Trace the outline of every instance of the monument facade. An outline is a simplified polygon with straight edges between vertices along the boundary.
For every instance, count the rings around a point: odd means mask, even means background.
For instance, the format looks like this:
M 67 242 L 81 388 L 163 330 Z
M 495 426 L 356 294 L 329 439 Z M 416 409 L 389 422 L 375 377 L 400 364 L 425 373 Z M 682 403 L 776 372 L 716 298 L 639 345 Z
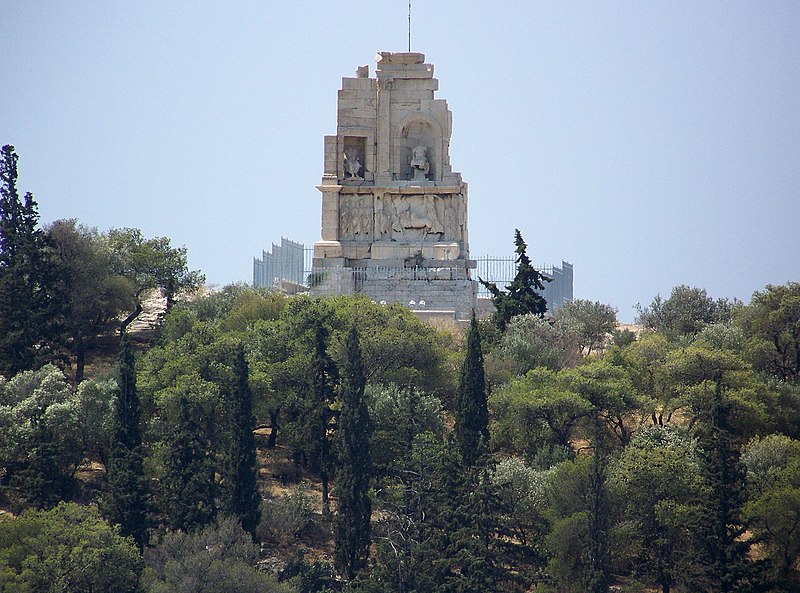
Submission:
M 470 274 L 476 263 L 469 258 L 467 215 L 467 187 L 459 173 L 452 171 L 449 154 L 452 117 L 445 100 L 433 98 L 439 82 L 433 77 L 433 66 L 424 62 L 424 54 L 412 52 L 394 53 L 382 52 L 377 55 L 376 77 L 370 77 L 367 65 L 357 69 L 355 77 L 343 79 L 338 98 L 337 134 L 324 139 L 324 174 L 319 189 L 322 194 L 322 237 L 314 246 L 313 268 L 310 280 L 312 295 L 364 293 L 377 302 L 400 302 L 423 314 L 439 314 L 467 319 L 475 307 L 477 287 Z

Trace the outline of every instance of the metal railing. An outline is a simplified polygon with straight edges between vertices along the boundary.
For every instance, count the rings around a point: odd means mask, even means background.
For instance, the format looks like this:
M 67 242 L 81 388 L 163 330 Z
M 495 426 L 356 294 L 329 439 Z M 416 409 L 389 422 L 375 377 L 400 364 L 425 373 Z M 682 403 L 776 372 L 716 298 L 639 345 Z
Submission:
M 381 266 L 357 268 L 351 268 L 353 275 L 353 281 L 357 291 L 362 287 L 364 282 L 370 280 L 448 280 L 481 279 L 494 283 L 502 289 L 512 282 L 517 270 L 516 256 L 493 256 L 487 255 L 475 258 L 476 268 L 471 271 L 461 268 L 428 268 L 418 267 L 414 268 L 386 267 Z M 569 267 L 569 286 L 557 287 L 550 283 L 545 286 L 545 295 L 553 301 L 558 303 L 572 298 L 572 288 L 571 265 L 563 261 L 562 267 L 551 265 L 534 266 L 545 276 L 558 280 L 563 276 L 563 272 Z M 304 251 L 304 276 L 307 280 L 312 272 L 313 248 L 307 247 Z M 491 297 L 489 291 L 482 285 L 478 285 L 478 297 Z

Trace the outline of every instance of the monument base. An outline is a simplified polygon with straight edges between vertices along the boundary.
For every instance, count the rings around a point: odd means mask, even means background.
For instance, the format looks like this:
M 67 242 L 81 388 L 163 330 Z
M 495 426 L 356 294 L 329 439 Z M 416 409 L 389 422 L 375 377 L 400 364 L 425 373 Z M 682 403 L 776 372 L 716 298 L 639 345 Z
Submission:
M 469 319 L 477 303 L 477 281 L 470 279 L 466 268 L 414 268 L 373 266 L 367 267 L 344 267 L 328 260 L 314 262 L 310 288 L 312 296 L 348 295 L 363 294 L 375 302 L 387 304 L 397 302 L 418 313 L 426 311 L 452 312 L 451 317 L 460 320 Z M 419 314 L 424 318 L 430 315 Z

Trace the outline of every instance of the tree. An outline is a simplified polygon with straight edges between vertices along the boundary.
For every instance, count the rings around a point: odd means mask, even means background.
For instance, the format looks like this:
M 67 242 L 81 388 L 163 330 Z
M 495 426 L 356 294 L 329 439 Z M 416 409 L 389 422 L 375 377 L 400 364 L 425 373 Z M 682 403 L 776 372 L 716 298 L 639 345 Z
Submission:
M 108 463 L 105 494 L 102 499 L 103 514 L 110 522 L 120 525 L 122 535 L 133 537 L 140 549 L 144 547 L 147 541 L 147 503 L 141 447 L 142 443 L 140 429 L 140 406 L 136 386 L 134 359 L 129 340 L 123 335 L 122 348 L 119 361 L 118 383 L 119 387 L 114 414 L 114 439 Z
M 17 510 L 26 508 L 43 509 L 50 509 L 56 506 L 61 500 L 70 500 L 74 492 L 75 486 L 72 472 L 62 466 L 63 455 L 59 450 L 55 437 L 51 428 L 42 423 L 34 428 L 30 445 L 30 451 L 28 457 L 28 464 L 17 474 L 13 476 L 12 484 L 19 489 L 20 497 Z
M 147 549 L 144 556 L 145 567 L 141 577 L 144 593 L 224 593 L 234 591 L 238 593 L 291 593 L 291 588 L 278 584 L 272 575 L 257 568 L 259 548 L 234 517 L 224 517 L 213 524 L 190 532 L 178 531 L 168 532 L 158 544 Z
M 666 389 L 674 393 L 676 398 L 681 401 L 691 426 L 702 430 L 703 423 L 709 420 L 708 414 L 717 391 L 722 391 L 721 399 L 725 407 L 726 435 L 736 449 L 775 420 L 770 417 L 771 408 L 780 413 L 782 404 L 776 401 L 775 392 L 770 385 L 761 381 L 743 359 L 730 351 L 710 348 L 702 344 L 694 344 L 688 347 L 670 350 L 667 354 L 663 370 Z
M 557 373 L 540 367 L 528 372 L 525 376 L 514 380 L 494 393 L 491 399 L 493 414 L 492 438 L 495 446 L 532 458 L 541 450 L 555 446 L 571 451 L 571 444 L 581 420 L 587 417 L 593 409 L 592 404 L 582 396 L 567 387 Z
M 261 497 L 258 490 L 257 477 L 256 446 L 253 432 L 255 423 L 252 410 L 252 396 L 248 380 L 248 367 L 243 346 L 239 344 L 234 351 L 234 376 L 235 382 L 228 396 L 227 404 L 229 421 L 228 444 L 222 485 L 225 491 L 224 509 L 226 513 L 238 518 L 244 529 L 254 537 L 259 522 Z
M 515 229 L 515 239 L 517 272 L 511 284 L 507 286 L 505 291 L 499 290 L 496 284 L 479 279 L 481 283 L 492 295 L 492 301 L 496 310 L 494 317 L 496 323 L 502 333 L 513 316 L 530 313 L 543 317 L 547 310 L 547 304 L 544 298 L 538 291 L 544 290 L 544 282 L 552 281 L 535 269 L 527 255 L 527 246 L 522 237 L 520 231 Z
M 630 568 L 637 578 L 658 585 L 663 593 L 667 593 L 682 580 L 682 575 L 691 570 L 694 559 L 687 551 L 690 533 L 696 529 L 700 501 L 707 495 L 696 445 L 684 430 L 670 426 L 653 426 L 636 434 L 633 439 L 610 468 L 610 484 L 612 496 L 618 511 L 618 520 L 613 530 L 615 540 L 619 542 L 616 549 L 617 562 Z
M 336 486 L 338 505 L 335 528 L 336 562 L 350 581 L 366 566 L 370 543 L 371 501 L 369 495 L 371 466 L 370 447 L 371 430 L 369 412 L 364 396 L 365 380 L 358 333 L 353 323 L 344 344 L 349 356 L 340 372 L 341 380 L 340 396 L 341 410 L 337 423 L 338 441 L 338 457 Z
M 103 466 L 107 467 L 109 456 L 114 440 L 114 431 L 115 411 L 118 395 L 118 382 L 113 378 L 93 380 L 85 380 L 80 383 L 75 391 L 78 425 L 78 432 L 81 442 L 81 448 L 85 456 L 97 459 Z
M 372 579 L 386 590 L 427 593 L 506 591 L 505 582 L 508 578 L 498 550 L 499 530 L 499 498 L 494 485 L 488 478 L 485 465 L 477 465 L 471 469 L 466 469 L 456 448 L 442 442 L 429 432 L 417 436 L 403 472 L 398 473 L 395 484 L 388 488 L 382 512 L 383 518 L 376 527 L 376 565 Z
M 755 539 L 771 560 L 778 581 L 787 591 L 791 590 L 792 569 L 796 566 L 800 552 L 800 441 L 778 434 L 772 434 L 762 438 L 753 439 L 747 446 L 742 456 L 742 460 L 747 468 L 748 500 L 743 509 L 744 515 L 752 527 Z
M 118 377 L 119 395 L 117 401 L 115 420 L 115 442 L 131 451 L 140 446 L 142 442 L 140 428 L 141 413 L 139 398 L 137 392 L 135 362 L 130 342 L 128 339 L 123 338 L 119 361 L 119 370 Z
M 332 457 L 329 431 L 334 417 L 333 407 L 338 376 L 338 370 L 327 350 L 329 333 L 324 321 L 327 312 L 320 302 L 299 311 L 296 330 L 301 335 L 301 343 L 305 343 L 306 351 L 296 360 L 296 368 L 302 372 L 302 379 L 298 381 L 288 416 L 290 425 L 286 427 L 291 436 L 297 460 L 319 473 L 322 484 L 322 494 L 323 514 L 330 514 L 328 494 Z
M 546 573 L 558 586 L 557 590 L 572 593 L 583 593 L 588 590 L 593 574 L 593 564 L 590 557 L 590 544 L 593 540 L 590 536 L 590 511 L 593 489 L 591 485 L 593 460 L 591 456 L 579 456 L 571 460 L 564 461 L 551 468 L 547 475 L 547 506 L 546 515 L 551 525 L 550 531 L 544 540 L 549 553 L 549 558 Z
M 0 591 L 34 591 L 44 593 L 77 593 L 111 591 L 122 593 L 137 593 L 141 559 L 135 545 L 102 519 L 95 508 L 71 503 L 62 503 L 50 511 L 27 511 L 15 519 L 0 520 Z
M 608 356 L 611 363 L 624 369 L 632 384 L 633 389 L 643 402 L 644 410 L 648 412 L 653 425 L 663 426 L 671 421 L 674 414 L 687 405 L 685 398 L 674 389 L 674 381 L 670 380 L 668 371 L 669 365 L 665 364 L 668 355 L 669 345 L 667 338 L 663 334 L 652 332 L 646 332 L 633 342 L 622 348 L 612 348 Z
M 624 371 L 605 360 L 593 360 L 588 363 L 560 372 L 559 380 L 565 388 L 577 394 L 593 406 L 593 411 L 589 416 L 589 432 L 594 435 L 597 429 L 594 425 L 595 418 L 602 423 L 604 431 L 616 437 L 618 444 L 624 447 L 628 444 L 636 428 L 630 421 L 631 416 L 640 410 L 642 402 L 633 389 L 629 378 Z M 603 442 L 610 449 L 613 443 Z
M 454 437 L 457 448 L 466 466 L 473 466 L 488 450 L 489 435 L 488 424 L 488 410 L 481 341 L 476 318 L 473 314 L 467 340 L 467 350 L 461 373 L 461 378 L 455 402 L 455 420 Z
M 82 439 L 80 432 L 79 411 L 74 391 L 67 382 L 62 372 L 53 365 L 46 365 L 37 371 L 24 371 L 14 376 L 10 381 L 0 380 L 0 458 L 7 479 L 19 486 L 23 502 L 39 507 L 48 507 L 71 495 L 73 474 L 83 456 Z
M 67 348 L 75 358 L 75 382 L 80 383 L 83 378 L 87 350 L 93 346 L 98 336 L 108 333 L 117 326 L 119 316 L 133 299 L 133 287 L 128 278 L 114 272 L 111 266 L 111 256 L 108 243 L 97 231 L 78 224 L 75 219 L 54 221 L 47 229 L 47 236 L 53 244 L 55 262 L 60 268 L 60 286 L 65 299 L 66 314 L 65 324 L 70 340 Z
M 673 288 L 669 299 L 664 299 L 658 294 L 648 307 L 636 306 L 639 313 L 636 322 L 652 330 L 661 332 L 673 339 L 683 335 L 694 336 L 707 325 L 729 319 L 731 314 L 732 304 L 725 299 L 715 300 L 708 296 L 705 290 L 682 285 Z
M 742 310 L 737 320 L 744 327 L 749 339 L 747 345 L 748 357 L 757 369 L 766 371 L 787 382 L 795 381 L 800 375 L 800 282 L 790 282 L 780 286 L 768 285 L 764 291 L 754 293 L 750 305 Z
M 289 445 L 302 444 L 299 410 L 306 406 L 304 394 L 307 390 L 309 357 L 309 317 L 318 315 L 326 332 L 326 354 L 334 366 L 341 366 L 348 357 L 344 343 L 351 324 L 355 323 L 359 336 L 367 382 L 373 385 L 397 385 L 401 387 L 412 387 L 442 396 L 451 394 L 455 389 L 455 365 L 449 364 L 456 356 L 453 337 L 422 322 L 400 305 L 383 306 L 372 302 L 362 296 L 312 299 L 305 297 L 295 297 L 288 302 L 277 319 L 264 319 L 251 323 L 244 337 L 248 342 L 251 379 L 258 422 L 271 427 L 269 446 L 275 446 L 280 433 Z M 230 310 L 231 315 L 239 312 L 234 304 Z
M 402 388 L 395 385 L 382 386 L 378 385 L 366 385 L 365 394 L 369 408 L 369 415 L 373 429 L 370 444 L 373 477 L 379 481 L 401 472 L 411 451 L 415 437 L 420 434 L 429 432 L 441 438 L 445 431 L 442 402 L 435 396 L 423 393 L 412 387 Z M 377 484 L 376 491 L 381 487 Z
M 563 372 L 561 379 L 566 386 L 591 404 L 591 409 L 588 418 L 588 433 L 593 451 L 589 474 L 586 513 L 580 524 L 585 526 L 587 543 L 585 549 L 585 560 L 583 564 L 583 578 L 584 590 L 594 593 L 605 592 L 609 587 L 611 571 L 609 548 L 609 507 L 607 480 L 607 467 L 612 447 L 608 435 L 615 435 L 622 446 L 628 445 L 633 431 L 626 424 L 627 418 L 638 403 L 632 392 L 631 386 L 624 372 L 603 360 L 594 361 Z
M 493 384 L 499 385 L 520 376 L 537 367 L 544 367 L 555 371 L 574 366 L 581 356 L 576 336 L 563 324 L 552 319 L 545 319 L 533 314 L 515 316 L 508 324 L 497 346 L 486 355 L 486 366 L 488 379 Z
M 492 480 L 499 488 L 500 495 L 503 500 L 503 507 L 507 511 L 509 520 L 513 526 L 514 535 L 526 546 L 529 542 L 535 546 L 540 545 L 539 539 L 545 534 L 546 487 L 548 470 L 540 470 L 530 467 L 521 459 L 517 457 L 508 457 L 498 463 Z
M 0 375 L 9 377 L 23 370 L 31 370 L 38 364 L 48 363 L 63 341 L 63 298 L 59 291 L 59 270 L 54 265 L 51 246 L 45 233 L 37 227 L 39 218 L 36 202 L 29 191 L 21 200 L 16 187 L 18 158 L 12 145 L 4 145 L 0 154 Z
M 556 322 L 564 326 L 564 332 L 575 336 L 579 351 L 588 356 L 593 352 L 603 347 L 609 334 L 615 330 L 617 325 L 616 314 L 616 309 L 610 305 L 578 299 L 566 303 L 553 314 Z
M 215 468 L 198 419 L 198 405 L 184 396 L 177 402 L 179 408 L 175 425 L 170 430 L 166 439 L 167 452 L 164 461 L 164 474 L 161 480 L 161 503 L 160 508 L 165 525 L 172 529 L 179 529 L 185 531 L 211 524 L 216 514 L 215 502 L 216 490 L 214 475 Z
M 148 290 L 160 289 L 166 298 L 167 310 L 171 309 L 177 295 L 182 291 L 196 290 L 204 281 L 204 276 L 198 271 L 189 271 L 187 267 L 186 247 L 173 248 L 168 237 L 145 239 L 138 228 L 111 229 L 106 236 L 112 255 L 111 265 L 114 272 L 126 278 L 133 285 L 133 297 L 128 307 L 129 315 L 122 320 L 120 327 L 121 333 L 139 316 L 143 309 L 142 297 Z
M 689 584 L 694 591 L 726 593 L 737 590 L 753 577 L 753 566 L 748 559 L 748 550 L 751 543 L 742 538 L 747 528 L 741 513 L 745 498 L 744 468 L 739 459 L 739 452 L 735 445 L 734 404 L 729 392 L 733 386 L 731 377 L 741 368 L 735 359 L 718 352 L 706 352 L 690 349 L 685 360 L 685 376 L 697 378 L 689 390 L 692 412 L 697 420 L 694 429 L 709 495 L 703 502 L 702 511 L 703 518 L 696 533 L 695 552 L 700 560 L 700 569 Z

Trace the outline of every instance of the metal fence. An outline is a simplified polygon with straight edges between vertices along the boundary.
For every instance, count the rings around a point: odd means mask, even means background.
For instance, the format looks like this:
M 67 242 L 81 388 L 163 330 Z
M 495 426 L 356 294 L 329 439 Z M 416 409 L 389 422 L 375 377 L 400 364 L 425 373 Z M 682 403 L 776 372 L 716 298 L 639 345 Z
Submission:
M 561 266 L 551 265 L 534 266 L 535 268 L 552 281 L 544 283 L 544 289 L 542 293 L 548 303 L 550 309 L 561 307 L 564 303 L 573 300 L 573 265 L 563 260 Z M 496 284 L 498 288 L 503 289 L 512 282 L 517 270 L 516 257 L 498 257 L 489 255 L 476 258 L 477 266 L 475 272 L 475 277 Z M 480 283 L 478 290 L 478 297 L 491 297 L 488 290 Z
M 478 266 L 470 273 L 465 270 L 449 269 L 379 267 L 369 268 L 369 279 L 402 279 L 458 280 L 470 278 L 475 280 L 479 278 L 496 284 L 501 290 L 511 283 L 517 271 L 516 256 L 486 256 L 474 258 Z M 573 265 L 563 260 L 561 266 L 551 265 L 543 265 L 535 268 L 552 281 L 546 284 L 543 293 L 551 308 L 561 306 L 565 302 L 573 299 Z M 304 251 L 304 277 L 307 279 L 311 273 L 313 260 L 313 247 L 306 247 Z M 359 277 L 366 279 L 367 269 L 353 269 L 357 285 Z M 482 285 L 478 285 L 478 297 L 489 297 L 491 293 Z
M 307 276 L 304 272 L 305 260 L 307 249 L 300 243 L 282 237 L 280 245 L 273 243 L 271 251 L 262 251 L 262 258 L 253 258 L 253 285 L 258 286 L 278 288 L 285 281 L 300 285 L 305 283 Z

